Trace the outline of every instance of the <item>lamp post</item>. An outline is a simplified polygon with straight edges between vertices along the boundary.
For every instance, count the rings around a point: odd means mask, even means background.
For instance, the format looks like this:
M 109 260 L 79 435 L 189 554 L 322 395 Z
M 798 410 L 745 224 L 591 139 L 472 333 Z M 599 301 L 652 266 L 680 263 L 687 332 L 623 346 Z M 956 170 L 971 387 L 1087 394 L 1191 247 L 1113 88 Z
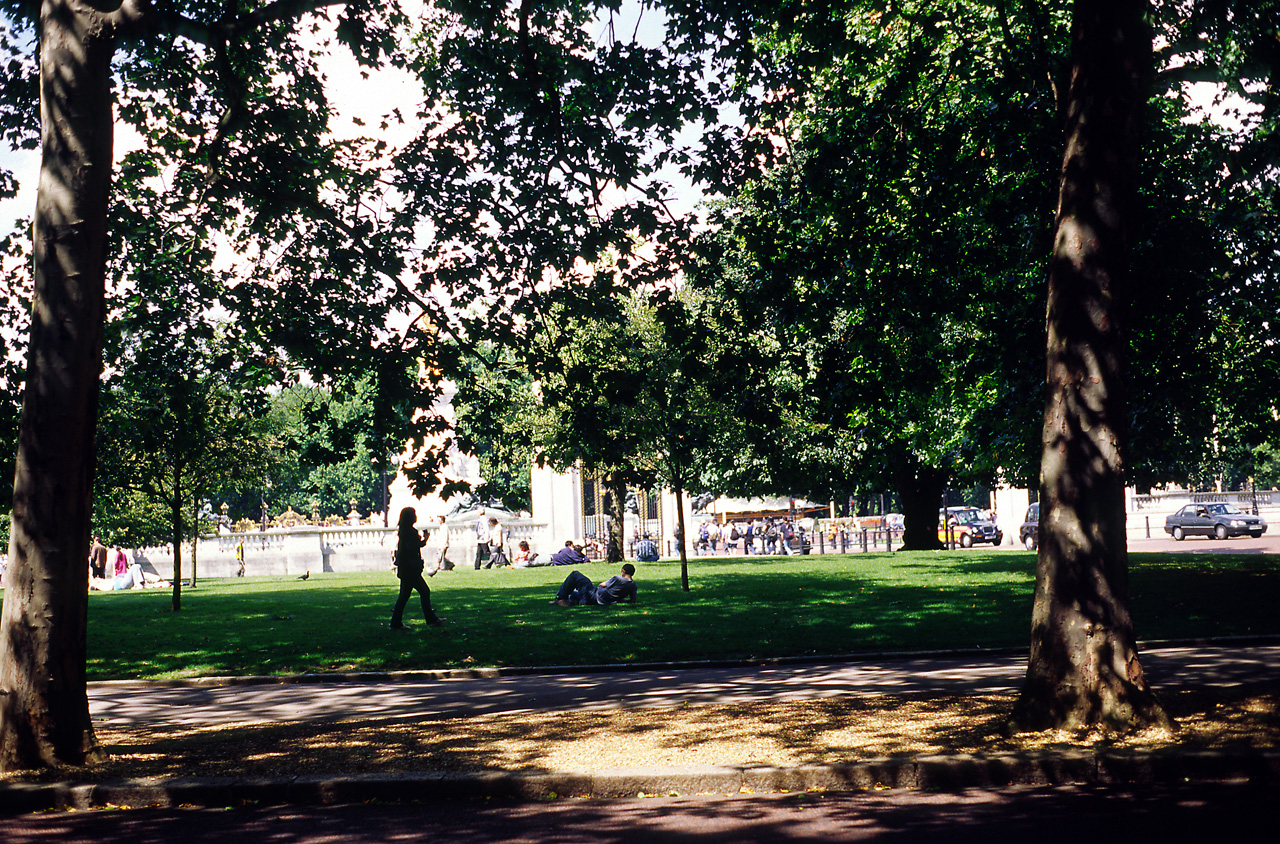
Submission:
M 271 486 L 271 481 L 267 479 L 263 490 L 261 493 L 261 529 L 264 533 L 268 528 L 268 519 L 267 498 L 269 494 Z
M 390 502 L 389 483 L 393 482 L 398 473 L 399 455 L 388 450 L 382 469 L 382 501 L 383 523 L 384 528 L 389 526 L 389 510 Z M 388 466 L 392 470 L 388 481 Z

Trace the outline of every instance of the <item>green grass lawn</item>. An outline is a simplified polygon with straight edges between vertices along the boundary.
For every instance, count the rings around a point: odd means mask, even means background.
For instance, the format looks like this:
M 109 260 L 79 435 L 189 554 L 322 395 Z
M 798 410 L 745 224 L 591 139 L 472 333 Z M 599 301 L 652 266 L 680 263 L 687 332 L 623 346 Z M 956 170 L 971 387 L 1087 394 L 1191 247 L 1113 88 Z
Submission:
M 197 590 L 184 590 L 182 612 L 171 613 L 169 590 L 90 593 L 87 667 L 91 680 L 482 666 L 553 665 L 839 654 L 864 651 L 1021 646 L 1028 641 L 1035 557 L 1027 552 L 965 552 L 690 560 L 691 593 L 681 592 L 678 561 L 641 565 L 637 578 L 640 602 L 633 606 L 564 609 L 547 604 L 567 570 L 560 568 L 444 573 L 430 580 L 435 607 L 449 622 L 439 630 L 423 626 L 415 595 L 405 616 L 413 631 L 395 634 L 386 628 L 398 585 L 392 573 L 314 574 L 304 582 L 291 577 L 201 581 Z M 1248 555 L 1132 554 L 1131 588 L 1138 635 L 1147 639 L 1280 633 L 1280 559 Z M 597 582 L 617 569 L 601 562 L 583 568 Z

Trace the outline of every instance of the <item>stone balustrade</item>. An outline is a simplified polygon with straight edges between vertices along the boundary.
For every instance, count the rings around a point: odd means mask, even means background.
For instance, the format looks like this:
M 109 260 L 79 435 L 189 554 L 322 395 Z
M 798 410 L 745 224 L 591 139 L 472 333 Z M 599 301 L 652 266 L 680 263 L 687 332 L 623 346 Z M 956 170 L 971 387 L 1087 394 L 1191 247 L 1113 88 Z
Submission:
M 246 576 L 300 576 L 306 573 L 390 570 L 396 543 L 396 528 L 377 526 L 300 526 L 202 537 L 197 548 L 197 573 L 200 578 L 235 578 L 237 571 L 236 546 L 244 542 Z M 510 548 L 514 549 L 522 539 L 530 542 L 531 548 L 540 553 L 555 551 L 546 524 L 521 521 L 503 525 Z M 451 559 L 460 566 L 471 563 L 475 554 L 476 534 L 473 524 L 445 525 L 450 537 Z M 173 572 L 172 546 L 160 546 L 135 550 L 135 557 L 162 577 L 171 577 Z M 183 578 L 189 577 L 191 570 L 190 545 L 183 545 Z

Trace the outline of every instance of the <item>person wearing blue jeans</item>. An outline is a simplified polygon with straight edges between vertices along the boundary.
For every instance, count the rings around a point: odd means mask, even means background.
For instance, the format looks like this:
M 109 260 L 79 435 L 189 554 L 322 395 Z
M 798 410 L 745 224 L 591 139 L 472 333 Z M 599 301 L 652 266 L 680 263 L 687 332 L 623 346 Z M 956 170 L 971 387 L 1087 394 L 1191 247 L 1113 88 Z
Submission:
M 622 566 L 621 574 L 612 577 L 598 585 L 593 584 L 590 579 L 577 570 L 572 571 L 562 584 L 555 598 L 551 603 L 564 607 L 583 605 L 594 605 L 601 606 L 624 602 L 632 603 L 636 601 L 636 586 L 634 580 L 635 566 L 628 563 Z

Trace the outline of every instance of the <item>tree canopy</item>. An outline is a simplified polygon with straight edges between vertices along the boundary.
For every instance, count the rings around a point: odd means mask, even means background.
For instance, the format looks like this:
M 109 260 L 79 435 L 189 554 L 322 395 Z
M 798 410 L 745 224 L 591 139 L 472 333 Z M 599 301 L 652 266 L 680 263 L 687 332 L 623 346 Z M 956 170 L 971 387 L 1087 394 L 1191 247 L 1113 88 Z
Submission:
M 947 482 L 990 482 L 998 475 L 1024 482 L 1034 473 L 1033 434 L 1041 373 L 1041 299 L 1059 133 L 1053 75 L 1027 73 L 1030 67 L 1058 68 L 1062 15 L 1030 15 L 1011 20 L 986 3 L 849 4 L 840 36 L 823 36 L 824 57 L 788 127 L 786 162 L 721 206 L 698 280 L 731 302 L 749 341 L 772 348 L 772 375 L 760 372 L 755 381 L 782 388 L 776 397 L 802 416 L 793 449 L 798 472 L 773 478 L 796 491 L 797 476 L 824 462 L 840 466 L 833 474 L 896 488 L 908 515 L 908 547 L 936 546 L 935 521 L 940 494 Z M 785 56 L 807 57 L 813 45 L 789 41 L 773 44 Z

